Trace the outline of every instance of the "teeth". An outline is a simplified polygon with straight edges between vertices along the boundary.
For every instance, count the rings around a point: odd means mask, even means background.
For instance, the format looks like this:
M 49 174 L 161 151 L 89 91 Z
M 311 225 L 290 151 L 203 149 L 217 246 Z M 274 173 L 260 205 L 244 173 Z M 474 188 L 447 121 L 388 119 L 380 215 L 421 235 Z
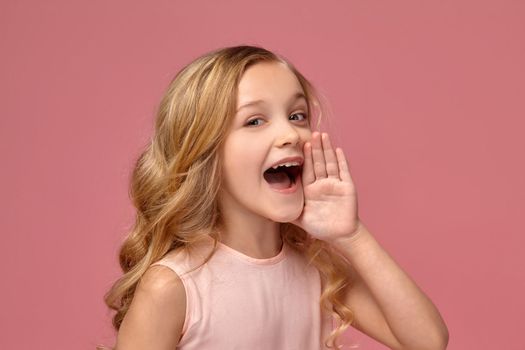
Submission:
M 271 168 L 276 169 L 280 166 L 284 166 L 288 167 L 295 166 L 299 166 L 299 163 L 297 162 L 288 162 L 286 163 L 285 163 L 273 166 L 273 167 Z

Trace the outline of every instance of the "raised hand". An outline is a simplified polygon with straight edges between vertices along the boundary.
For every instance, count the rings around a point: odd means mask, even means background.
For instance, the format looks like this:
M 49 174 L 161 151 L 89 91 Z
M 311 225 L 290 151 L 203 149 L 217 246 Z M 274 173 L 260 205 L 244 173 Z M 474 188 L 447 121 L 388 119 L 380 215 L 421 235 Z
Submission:
M 358 214 L 357 192 L 351 177 L 345 156 L 341 148 L 333 149 L 327 133 L 313 132 L 311 141 L 304 144 L 304 154 L 305 158 L 303 166 L 302 180 L 305 204 L 301 215 L 292 223 L 302 228 L 312 236 L 330 242 L 343 238 L 349 238 L 358 231 L 361 226 Z

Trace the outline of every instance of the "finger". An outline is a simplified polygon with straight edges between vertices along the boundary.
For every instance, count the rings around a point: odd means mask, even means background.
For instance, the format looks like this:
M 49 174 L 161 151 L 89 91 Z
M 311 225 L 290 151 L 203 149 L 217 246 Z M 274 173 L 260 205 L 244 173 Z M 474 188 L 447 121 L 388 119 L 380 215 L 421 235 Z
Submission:
M 336 155 L 332 147 L 331 142 L 327 133 L 322 133 L 321 137 L 324 154 L 326 171 L 329 178 L 333 178 L 340 179 L 339 175 L 339 171 L 338 162 Z
M 313 162 L 315 177 L 316 179 L 325 178 L 327 177 L 324 157 L 322 148 L 321 139 L 321 134 L 318 132 L 314 132 L 312 135 L 312 141 L 311 139 L 312 147 L 312 154 Z
M 336 148 L 336 154 L 338 162 L 339 172 L 341 180 L 347 182 L 353 182 L 349 169 L 347 161 L 343 151 L 341 148 Z
M 310 142 L 305 142 L 304 147 L 304 160 L 302 174 L 302 181 L 303 185 L 308 185 L 314 182 L 315 180 L 315 175 L 313 167 L 312 150 L 312 146 Z

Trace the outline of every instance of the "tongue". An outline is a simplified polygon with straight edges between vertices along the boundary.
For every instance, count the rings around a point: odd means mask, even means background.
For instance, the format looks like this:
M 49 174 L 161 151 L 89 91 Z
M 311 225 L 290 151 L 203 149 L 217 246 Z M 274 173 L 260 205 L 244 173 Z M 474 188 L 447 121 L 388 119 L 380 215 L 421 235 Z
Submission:
M 278 172 L 272 173 L 269 172 L 264 172 L 264 177 L 271 187 L 277 189 L 282 189 L 289 188 L 291 185 L 291 181 L 289 177 L 286 172 L 282 171 Z

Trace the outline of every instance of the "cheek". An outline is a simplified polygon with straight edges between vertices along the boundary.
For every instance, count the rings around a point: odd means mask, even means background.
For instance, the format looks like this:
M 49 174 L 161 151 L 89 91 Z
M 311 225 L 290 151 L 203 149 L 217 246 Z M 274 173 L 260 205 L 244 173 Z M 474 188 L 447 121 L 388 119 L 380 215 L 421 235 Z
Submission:
M 223 174 L 230 179 L 230 183 L 240 182 L 253 181 L 255 176 L 256 176 L 261 172 L 260 165 L 262 164 L 261 155 L 261 151 L 257 148 L 257 144 L 252 141 L 246 140 L 238 139 L 236 140 L 231 140 L 225 145 L 224 152 L 224 158 Z
M 304 141 L 302 142 L 310 141 L 312 138 L 312 131 L 309 129 L 303 129 L 301 133 L 301 139 Z

